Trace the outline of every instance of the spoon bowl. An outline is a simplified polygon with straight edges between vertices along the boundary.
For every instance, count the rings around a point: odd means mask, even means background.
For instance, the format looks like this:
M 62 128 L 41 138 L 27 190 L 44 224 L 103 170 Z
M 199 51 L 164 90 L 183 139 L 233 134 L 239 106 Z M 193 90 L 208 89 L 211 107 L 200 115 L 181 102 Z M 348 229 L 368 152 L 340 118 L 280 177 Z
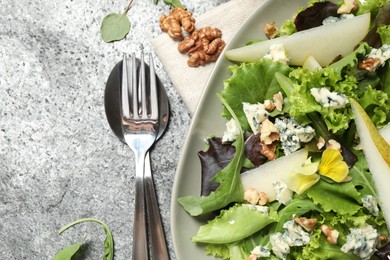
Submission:
M 120 88 L 122 81 L 122 60 L 115 65 L 110 74 L 107 81 L 105 90 L 104 99 L 105 110 L 107 119 L 110 126 L 115 135 L 123 142 L 125 142 L 123 135 L 121 126 L 120 103 Z M 158 89 L 159 105 L 159 111 L 160 115 L 159 120 L 159 130 L 157 134 L 157 139 L 159 139 L 165 131 L 168 125 L 169 113 L 169 101 L 163 84 L 160 79 L 156 77 Z M 149 78 L 148 70 L 148 66 L 149 65 L 145 64 L 146 68 L 146 78 Z M 137 58 L 137 66 L 138 68 L 140 63 Z

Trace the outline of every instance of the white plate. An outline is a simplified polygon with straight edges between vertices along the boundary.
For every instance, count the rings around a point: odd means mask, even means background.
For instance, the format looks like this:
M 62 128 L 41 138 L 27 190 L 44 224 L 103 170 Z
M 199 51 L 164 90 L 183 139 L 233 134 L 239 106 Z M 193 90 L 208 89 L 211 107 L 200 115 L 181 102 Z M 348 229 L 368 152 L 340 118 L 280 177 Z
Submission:
M 177 198 L 190 195 L 199 195 L 201 186 L 201 168 L 197 153 L 205 148 L 204 138 L 212 134 L 222 136 L 225 129 L 226 120 L 221 117 L 222 105 L 216 95 L 223 90 L 223 81 L 229 78 L 231 74 L 227 69 L 232 63 L 228 61 L 221 55 L 209 80 L 204 90 L 196 111 L 194 115 L 186 141 L 184 145 L 176 172 L 171 203 L 171 230 L 174 249 L 177 259 L 184 260 L 217 259 L 211 256 L 207 256 L 202 245 L 196 244 L 191 242 L 191 238 L 196 234 L 200 226 L 205 224 L 206 220 L 201 217 L 191 217 L 180 205 L 177 201 Z M 249 41 L 252 40 L 265 38 L 263 30 L 264 26 L 267 22 L 275 21 L 277 25 L 281 25 L 286 19 L 290 19 L 295 14 L 299 7 L 305 7 L 307 4 L 307 0 L 268 0 L 257 9 L 243 24 L 225 49 L 231 49 L 243 46 Z

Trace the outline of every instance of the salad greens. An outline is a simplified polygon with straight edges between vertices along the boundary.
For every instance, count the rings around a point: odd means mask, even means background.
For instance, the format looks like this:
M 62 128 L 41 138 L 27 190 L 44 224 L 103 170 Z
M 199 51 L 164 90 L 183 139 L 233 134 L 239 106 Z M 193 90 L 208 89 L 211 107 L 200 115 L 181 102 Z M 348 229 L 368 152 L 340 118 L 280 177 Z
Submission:
M 359 141 L 356 135 L 353 112 L 348 100 L 355 99 L 365 110 L 378 130 L 390 123 L 390 0 L 367 0 L 358 2 L 359 7 L 351 12 L 355 15 L 370 12 L 372 20 L 369 34 L 349 55 L 340 58 L 327 67 L 314 69 L 290 66 L 277 60 L 263 58 L 256 62 L 238 64 L 228 67 L 232 74 L 224 83 L 223 91 L 217 94 L 223 105 L 222 115 L 229 123 L 226 132 L 234 132 L 235 139 L 222 142 L 218 137 L 209 138 L 210 144 L 206 150 L 198 153 L 202 163 L 202 183 L 208 191 L 199 196 L 186 196 L 177 200 L 192 217 L 214 212 L 208 222 L 191 238 L 193 242 L 203 244 L 207 254 L 226 259 L 374 259 L 379 247 L 386 248 L 389 235 L 374 182 L 362 150 L 357 149 Z M 248 154 L 268 149 L 277 158 L 295 151 L 287 151 L 281 135 L 287 136 L 286 142 L 299 142 L 295 149 L 308 149 L 309 157 L 303 166 L 289 176 L 301 175 L 301 179 L 295 179 L 295 184 L 305 186 L 310 180 L 311 184 L 297 193 L 289 179 L 274 181 L 274 188 L 285 197 L 289 194 L 289 200 L 275 200 L 260 204 L 260 193 L 243 185 L 240 178 L 244 172 L 259 166 Z M 279 36 L 295 33 L 297 28 L 293 18 L 283 23 Z M 284 100 L 282 109 L 265 108 L 278 93 L 282 94 Z M 321 173 L 321 159 L 338 159 L 329 161 L 330 175 Z M 270 121 L 275 128 L 263 128 L 263 121 L 257 122 L 259 115 Z M 243 103 L 259 105 L 256 111 L 244 110 Z M 267 144 L 261 136 L 272 134 L 277 137 Z M 321 21 L 328 18 L 326 13 L 334 13 L 334 9 L 321 14 Z M 375 58 L 382 62 L 366 69 Z M 310 0 L 307 6 L 314 7 L 319 0 Z M 260 163 L 267 163 L 267 157 L 263 157 Z M 258 132 L 253 131 L 254 125 L 258 125 Z M 314 137 L 309 135 L 312 128 L 315 133 Z M 335 176 L 342 168 L 343 174 Z M 311 19 L 310 12 L 304 15 Z M 281 185 L 284 180 L 287 188 Z M 297 140 L 298 135 L 305 137 Z

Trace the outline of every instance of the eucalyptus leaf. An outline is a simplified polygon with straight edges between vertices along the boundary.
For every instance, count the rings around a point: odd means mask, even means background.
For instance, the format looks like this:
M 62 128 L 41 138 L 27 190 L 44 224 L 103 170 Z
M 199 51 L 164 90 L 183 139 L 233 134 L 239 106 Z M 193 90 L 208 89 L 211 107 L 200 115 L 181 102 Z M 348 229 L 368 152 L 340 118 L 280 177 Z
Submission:
M 117 41 L 124 39 L 127 34 L 129 33 L 131 25 L 129 20 L 127 16 L 127 12 L 122 12 L 124 13 L 111 13 L 104 17 L 101 26 L 100 30 L 102 39 L 107 43 Z
M 83 243 L 78 243 L 71 245 L 63 249 L 54 256 L 54 260 L 71 260 L 72 256 L 73 256 L 77 253 L 80 248 L 82 244 Z
M 170 6 L 173 7 L 179 7 L 185 9 L 185 8 L 180 1 L 181 0 L 164 0 L 164 2 L 165 4 Z
M 84 219 L 79 219 L 66 225 L 59 230 L 59 234 L 60 234 L 69 228 L 78 224 L 85 222 L 94 222 L 99 224 L 103 227 L 105 234 L 106 232 L 106 237 L 104 243 L 104 251 L 103 260 L 111 260 L 113 259 L 114 251 L 114 244 L 112 235 L 107 225 L 104 223 L 96 219 L 92 218 L 82 218 Z M 58 260 L 69 259 L 71 258 L 58 258 Z

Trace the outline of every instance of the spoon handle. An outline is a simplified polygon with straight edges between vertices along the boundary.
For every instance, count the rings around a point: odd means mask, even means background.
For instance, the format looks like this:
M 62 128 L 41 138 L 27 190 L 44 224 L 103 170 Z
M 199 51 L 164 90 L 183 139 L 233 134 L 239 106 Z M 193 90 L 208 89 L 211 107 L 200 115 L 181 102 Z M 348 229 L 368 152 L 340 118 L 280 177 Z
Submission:
M 163 227 L 160 215 L 158 203 L 152 175 L 150 165 L 150 157 L 148 152 L 145 157 L 145 168 L 144 177 L 145 187 L 146 205 L 149 221 L 149 229 L 151 238 L 152 250 L 152 259 L 169 260 L 169 257 L 165 239 Z

